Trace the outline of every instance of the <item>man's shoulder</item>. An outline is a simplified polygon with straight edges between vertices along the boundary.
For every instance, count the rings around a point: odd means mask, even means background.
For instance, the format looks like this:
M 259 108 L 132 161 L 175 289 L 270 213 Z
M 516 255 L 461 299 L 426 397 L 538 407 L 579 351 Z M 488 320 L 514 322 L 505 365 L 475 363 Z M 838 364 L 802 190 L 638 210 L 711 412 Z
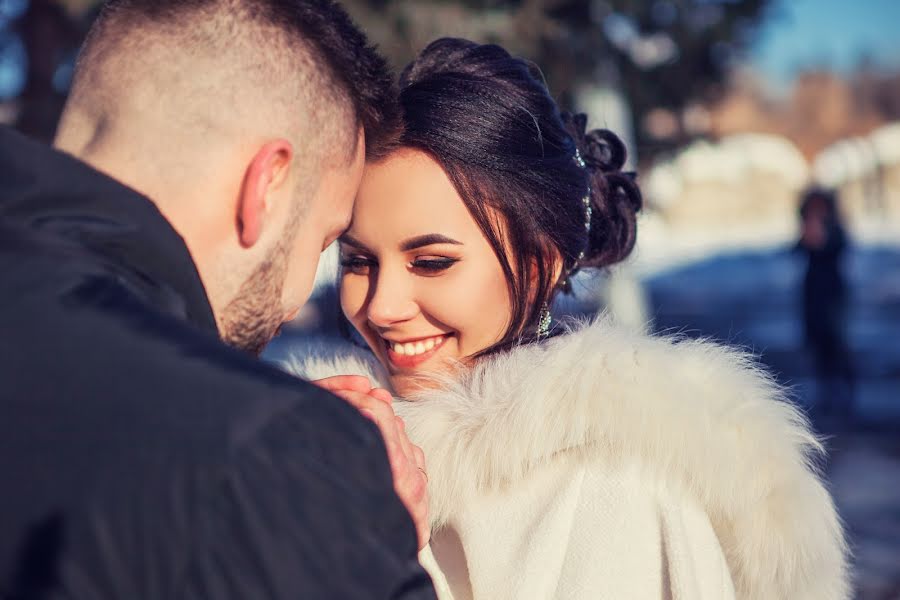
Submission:
M 353 431 L 354 411 L 322 390 L 223 344 L 216 334 L 153 306 L 113 272 L 71 272 L 62 277 L 55 272 L 29 274 L 30 281 L 16 281 L 16 294 L 0 293 L 5 309 L 0 318 L 5 334 L 0 341 L 0 370 L 4 383 L 0 390 L 0 412 L 18 411 L 23 415 L 34 413 L 35 423 L 64 419 L 104 421 L 110 414 L 127 413 L 118 424 L 144 436 L 166 436 L 173 445 L 180 441 L 195 447 L 202 442 L 232 444 L 245 440 L 277 414 L 289 410 L 311 410 L 327 423 L 336 420 Z M 79 406 L 79 415 L 69 414 L 68 406 Z M 93 436 L 102 437 L 103 431 L 93 431 Z

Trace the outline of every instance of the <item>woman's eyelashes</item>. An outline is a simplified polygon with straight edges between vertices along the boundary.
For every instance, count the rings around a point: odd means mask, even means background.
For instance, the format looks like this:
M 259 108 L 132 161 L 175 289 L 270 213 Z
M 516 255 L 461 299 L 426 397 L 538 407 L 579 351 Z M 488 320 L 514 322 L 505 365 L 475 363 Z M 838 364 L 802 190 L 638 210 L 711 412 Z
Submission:
M 414 270 L 433 275 L 445 271 L 461 260 L 460 259 L 447 257 L 422 257 L 414 260 L 410 263 L 410 267 Z
M 416 273 L 427 276 L 437 275 L 447 270 L 459 261 L 459 258 L 435 256 L 418 257 L 408 263 L 408 268 Z M 374 258 L 360 254 L 341 255 L 340 265 L 344 271 L 359 275 L 367 275 L 371 268 L 377 268 L 378 264 Z
M 370 267 L 376 266 L 378 264 L 372 259 L 362 255 L 345 255 L 341 254 L 340 265 L 344 271 L 362 275 L 367 274 Z

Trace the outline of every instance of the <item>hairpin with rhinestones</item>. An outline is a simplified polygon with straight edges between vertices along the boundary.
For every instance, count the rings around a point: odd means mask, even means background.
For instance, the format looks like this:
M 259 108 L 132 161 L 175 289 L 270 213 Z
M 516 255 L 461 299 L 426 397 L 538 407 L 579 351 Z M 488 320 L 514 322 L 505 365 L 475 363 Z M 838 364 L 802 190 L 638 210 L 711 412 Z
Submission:
M 593 211 L 591 199 L 591 188 L 589 183 L 586 195 L 582 199 L 584 210 L 585 221 L 584 222 L 587 238 L 584 249 L 580 253 L 578 257 L 579 262 L 584 259 L 588 247 L 590 243 L 590 234 L 592 213 Z M 587 165 L 581 155 L 580 151 L 576 148 L 574 159 L 577 165 L 583 169 L 587 169 Z

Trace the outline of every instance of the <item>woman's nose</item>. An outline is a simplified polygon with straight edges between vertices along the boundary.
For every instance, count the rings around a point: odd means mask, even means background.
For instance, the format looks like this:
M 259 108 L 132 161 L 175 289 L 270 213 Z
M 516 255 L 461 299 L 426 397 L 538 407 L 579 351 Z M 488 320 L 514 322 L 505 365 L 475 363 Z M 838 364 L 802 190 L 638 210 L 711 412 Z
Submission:
M 410 320 L 418 314 L 418 306 L 413 296 L 412 287 L 407 280 L 407 273 L 381 268 L 378 272 L 367 308 L 367 319 L 376 327 L 385 328 L 398 323 Z

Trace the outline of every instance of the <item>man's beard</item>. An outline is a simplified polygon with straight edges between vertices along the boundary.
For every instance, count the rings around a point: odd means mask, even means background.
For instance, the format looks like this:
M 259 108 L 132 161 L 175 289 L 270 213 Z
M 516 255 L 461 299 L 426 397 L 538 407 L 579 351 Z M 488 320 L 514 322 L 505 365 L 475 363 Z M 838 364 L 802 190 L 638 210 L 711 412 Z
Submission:
M 288 240 L 282 240 L 257 270 L 241 286 L 235 297 L 224 309 L 221 319 L 221 337 L 225 343 L 258 357 L 270 341 L 274 338 L 282 324 L 284 315 L 281 300 L 287 266 L 287 256 Z

